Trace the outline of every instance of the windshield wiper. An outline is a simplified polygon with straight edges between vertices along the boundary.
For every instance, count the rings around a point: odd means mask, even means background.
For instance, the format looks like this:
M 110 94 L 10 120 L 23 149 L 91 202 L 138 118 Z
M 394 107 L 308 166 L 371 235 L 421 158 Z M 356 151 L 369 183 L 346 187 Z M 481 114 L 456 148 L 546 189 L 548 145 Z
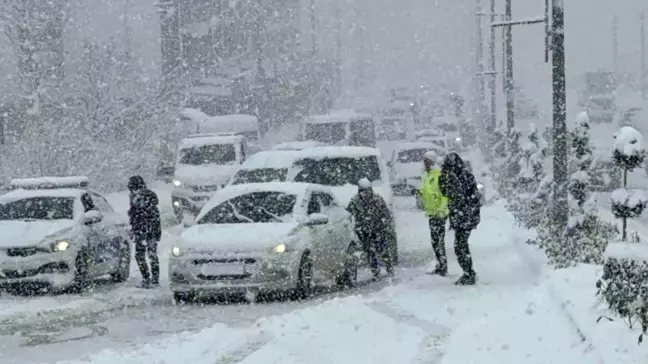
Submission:
M 239 213 L 239 212 L 236 208 L 232 203 L 228 201 L 227 203 L 232 209 L 234 216 L 238 219 L 249 222 L 249 223 L 253 223 L 256 222 L 252 219 Z

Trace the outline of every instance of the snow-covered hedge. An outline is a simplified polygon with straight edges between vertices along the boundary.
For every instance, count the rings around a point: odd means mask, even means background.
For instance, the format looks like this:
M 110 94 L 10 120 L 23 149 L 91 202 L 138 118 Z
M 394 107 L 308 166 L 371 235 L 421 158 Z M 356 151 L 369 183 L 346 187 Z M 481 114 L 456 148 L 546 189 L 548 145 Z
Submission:
M 617 315 L 631 328 L 638 322 L 642 328 L 642 333 L 639 339 L 640 343 L 648 329 L 648 246 L 641 244 L 631 244 L 623 242 L 611 243 L 606 250 L 604 268 L 602 277 L 597 282 L 598 294 L 605 300 L 609 308 Z
M 641 215 L 648 201 L 648 196 L 646 196 L 645 192 L 641 190 L 629 190 L 623 188 L 613 191 L 611 197 L 612 211 L 617 218 L 636 218 Z

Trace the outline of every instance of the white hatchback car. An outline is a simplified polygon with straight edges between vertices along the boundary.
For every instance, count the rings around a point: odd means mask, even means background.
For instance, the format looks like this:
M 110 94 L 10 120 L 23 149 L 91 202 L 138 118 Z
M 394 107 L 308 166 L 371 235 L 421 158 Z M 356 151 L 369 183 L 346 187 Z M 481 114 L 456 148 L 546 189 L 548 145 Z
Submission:
M 339 286 L 352 286 L 357 278 L 357 264 L 354 256 L 355 236 L 350 215 L 338 202 L 331 190 L 324 186 L 302 183 L 269 182 L 229 186 L 214 195 L 197 217 L 195 224 L 184 231 L 178 244 L 173 247 L 169 267 L 170 286 L 177 302 L 192 300 L 197 296 L 215 294 L 239 294 L 287 291 L 294 293 L 296 297 L 303 298 L 309 295 L 313 286 L 334 280 Z
M 128 279 L 130 270 L 130 242 L 127 229 L 127 221 L 116 213 L 103 196 L 87 189 L 87 179 L 83 177 L 46 177 L 42 178 L 11 180 L 12 191 L 0 196 L 0 288 L 18 291 L 27 286 L 47 286 L 54 289 L 68 289 L 81 290 L 87 287 L 92 280 L 106 276 L 111 277 L 114 282 L 123 282 Z

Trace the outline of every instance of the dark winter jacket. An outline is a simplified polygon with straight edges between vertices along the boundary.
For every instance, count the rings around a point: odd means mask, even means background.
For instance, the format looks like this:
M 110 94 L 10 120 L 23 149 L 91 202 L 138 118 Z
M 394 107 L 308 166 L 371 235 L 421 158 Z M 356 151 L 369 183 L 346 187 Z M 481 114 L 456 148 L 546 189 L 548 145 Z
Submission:
M 355 231 L 360 240 L 373 239 L 385 243 L 392 238 L 393 220 L 390 210 L 383 198 L 372 191 L 367 198 L 362 198 L 359 193 L 352 198 L 347 208 L 355 220 Z
M 469 171 L 464 162 L 456 153 L 450 153 L 445 158 L 442 167 L 439 181 L 440 189 L 443 195 L 449 197 L 450 223 L 450 228 L 454 230 L 471 230 L 476 228 L 480 222 L 480 195 L 474 175 Z
M 161 238 L 161 223 L 160 214 L 158 206 L 159 201 L 156 194 L 145 186 L 139 185 L 133 186 L 129 184 L 129 188 L 131 188 L 130 201 L 130 208 L 128 212 L 132 233 L 136 241 L 142 240 L 149 241 L 159 241 Z

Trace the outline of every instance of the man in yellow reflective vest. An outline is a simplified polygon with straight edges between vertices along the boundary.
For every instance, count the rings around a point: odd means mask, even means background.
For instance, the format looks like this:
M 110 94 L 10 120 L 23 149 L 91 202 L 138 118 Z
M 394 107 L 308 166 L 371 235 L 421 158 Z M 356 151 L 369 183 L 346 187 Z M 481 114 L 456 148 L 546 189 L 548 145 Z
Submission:
M 446 251 L 444 242 L 446 227 L 446 221 L 449 215 L 448 198 L 442 194 L 439 185 L 439 179 L 441 171 L 438 165 L 439 156 L 433 151 L 428 151 L 424 156 L 424 170 L 420 192 L 419 191 L 425 213 L 429 223 L 432 245 L 437 261 L 437 266 L 431 274 L 446 276 L 448 271 Z

